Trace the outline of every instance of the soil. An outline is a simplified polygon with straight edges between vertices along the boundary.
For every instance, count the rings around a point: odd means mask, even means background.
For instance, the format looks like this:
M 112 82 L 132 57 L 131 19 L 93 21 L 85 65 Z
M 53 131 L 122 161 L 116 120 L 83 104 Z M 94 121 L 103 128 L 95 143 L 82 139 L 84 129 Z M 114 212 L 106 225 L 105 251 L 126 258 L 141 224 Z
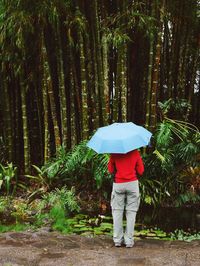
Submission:
M 108 266 L 120 265 L 149 266 L 166 265 L 174 266 L 178 265 L 183 266 L 200 266 L 200 241 L 185 242 L 179 241 L 146 240 L 136 240 L 134 247 L 132 248 L 121 247 L 117 248 L 113 246 L 112 238 L 107 236 L 98 237 L 74 235 L 64 235 L 57 232 L 49 232 L 48 228 L 43 228 L 38 231 L 14 232 L 9 232 L 0 234 L 0 266 L 70 266 L 74 265 L 81 266 Z

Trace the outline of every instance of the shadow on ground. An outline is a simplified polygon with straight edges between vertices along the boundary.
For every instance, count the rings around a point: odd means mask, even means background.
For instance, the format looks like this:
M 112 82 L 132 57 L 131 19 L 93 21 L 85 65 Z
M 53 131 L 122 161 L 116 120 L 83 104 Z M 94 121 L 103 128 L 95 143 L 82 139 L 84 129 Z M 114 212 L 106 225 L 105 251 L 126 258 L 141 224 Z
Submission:
M 56 232 L 49 232 L 45 230 L 41 230 L 36 232 L 29 232 L 31 231 L 20 233 L 12 232 L 0 234 L 0 266 L 69 266 L 75 265 L 80 266 L 89 266 L 102 265 L 106 266 L 119 265 L 149 266 L 166 265 L 174 266 L 178 265 L 183 266 L 200 266 L 200 241 L 193 241 L 189 243 L 178 241 L 144 240 L 137 240 L 134 247 L 130 249 L 124 248 L 126 247 L 115 248 L 110 237 L 86 237 L 75 235 L 62 235 Z

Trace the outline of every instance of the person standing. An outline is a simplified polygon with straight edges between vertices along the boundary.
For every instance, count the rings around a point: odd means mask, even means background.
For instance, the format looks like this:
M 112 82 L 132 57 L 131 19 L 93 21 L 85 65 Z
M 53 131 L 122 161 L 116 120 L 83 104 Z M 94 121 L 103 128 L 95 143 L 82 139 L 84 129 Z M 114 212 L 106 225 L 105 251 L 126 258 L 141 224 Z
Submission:
M 134 246 L 134 231 L 136 215 L 139 207 L 140 201 L 140 197 L 138 179 L 138 175 L 142 175 L 144 171 L 144 165 L 142 159 L 138 150 L 134 150 L 124 154 L 111 154 L 108 164 L 108 169 L 109 173 L 114 174 L 114 179 L 111 197 L 111 204 L 113 220 L 113 240 L 116 247 L 120 247 L 124 243 L 128 249 Z M 124 233 L 123 226 L 123 218 L 124 210 L 126 215 L 126 228 Z

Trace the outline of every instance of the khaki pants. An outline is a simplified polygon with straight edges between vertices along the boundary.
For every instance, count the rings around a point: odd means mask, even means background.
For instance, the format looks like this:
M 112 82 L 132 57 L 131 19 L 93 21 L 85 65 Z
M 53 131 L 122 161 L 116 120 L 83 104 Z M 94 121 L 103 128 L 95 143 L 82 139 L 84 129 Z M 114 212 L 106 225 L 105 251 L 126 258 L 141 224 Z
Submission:
M 132 182 L 120 183 L 113 183 L 113 187 L 111 197 L 111 204 L 113 220 L 113 239 L 115 243 L 122 243 L 124 240 L 124 243 L 130 245 L 134 244 L 134 230 L 135 224 L 136 214 L 138 210 L 140 202 L 139 188 L 138 181 L 130 181 Z M 123 226 L 123 215 L 125 209 L 126 219 L 126 229 L 124 233 Z

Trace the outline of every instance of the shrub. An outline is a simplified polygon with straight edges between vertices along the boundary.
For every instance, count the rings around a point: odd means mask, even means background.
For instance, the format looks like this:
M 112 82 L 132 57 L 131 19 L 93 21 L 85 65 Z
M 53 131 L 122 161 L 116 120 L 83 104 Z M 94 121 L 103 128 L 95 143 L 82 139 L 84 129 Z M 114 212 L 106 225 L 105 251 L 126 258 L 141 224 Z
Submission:
M 0 190 L 2 187 L 5 188 L 6 192 L 7 195 L 12 194 L 14 193 L 16 188 L 17 182 L 17 167 L 16 167 L 11 163 L 7 163 L 6 167 L 1 164 L 0 165 Z M 11 192 L 12 184 L 13 185 L 13 189 Z
M 52 224 L 52 228 L 56 230 L 59 230 L 64 232 L 68 232 L 70 231 L 70 227 L 68 222 L 67 219 L 70 215 L 74 213 L 79 212 L 79 208 L 80 209 L 76 200 L 74 188 L 70 188 L 72 189 L 68 191 L 66 187 L 62 187 L 61 189 L 56 188 L 55 190 L 45 194 L 42 198 L 37 207 L 37 211 L 36 218 L 37 219 L 36 224 L 40 226 L 46 223 L 48 224 Z

